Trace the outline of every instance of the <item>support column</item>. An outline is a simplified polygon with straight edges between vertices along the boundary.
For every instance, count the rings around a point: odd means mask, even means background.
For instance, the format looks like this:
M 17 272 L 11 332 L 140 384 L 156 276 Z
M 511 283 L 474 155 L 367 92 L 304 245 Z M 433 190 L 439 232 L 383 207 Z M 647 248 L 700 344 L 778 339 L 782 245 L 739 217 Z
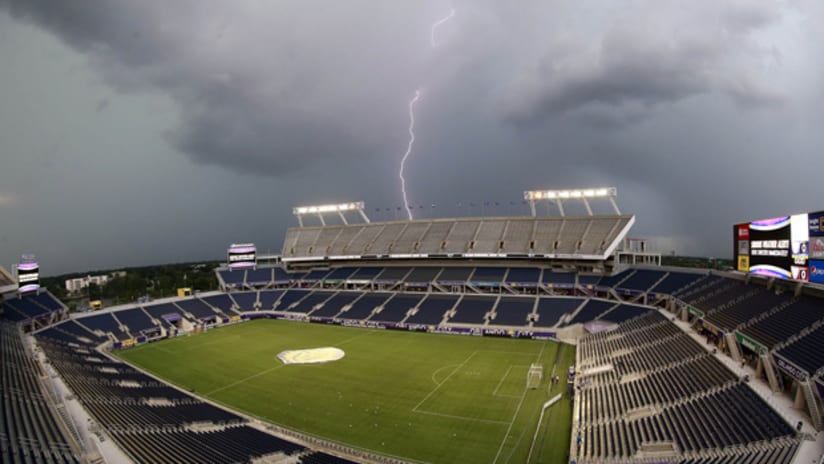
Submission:
M 724 337 L 725 337 L 730 353 L 731 357 L 737 362 L 741 362 L 742 358 L 734 333 L 726 333 Z
M 812 381 L 809 379 L 804 382 L 799 382 L 800 387 L 799 390 L 802 390 L 806 405 L 814 426 L 817 431 L 822 431 L 822 415 L 821 406 Z
M 766 353 L 759 356 L 763 364 L 764 369 L 770 386 L 773 392 L 777 392 L 781 391 L 781 388 L 775 368 L 770 357 L 768 353 Z

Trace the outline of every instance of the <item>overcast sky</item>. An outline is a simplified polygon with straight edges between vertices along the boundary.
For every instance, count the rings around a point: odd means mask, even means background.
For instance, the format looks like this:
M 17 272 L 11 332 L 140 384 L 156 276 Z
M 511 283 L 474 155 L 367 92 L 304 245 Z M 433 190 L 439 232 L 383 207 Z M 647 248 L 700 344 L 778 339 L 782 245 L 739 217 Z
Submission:
M 148 264 L 221 258 L 228 243 L 253 241 L 262 249 L 279 250 L 294 205 L 363 200 L 372 219 L 390 219 L 402 203 L 397 170 L 408 141 L 408 102 L 418 88 L 423 93 L 416 107 L 416 141 L 406 169 L 410 202 L 425 206 L 417 215 L 521 214 L 520 200 L 525 189 L 616 186 L 622 211 L 638 216 L 632 235 L 651 238 L 661 252 L 730 257 L 732 223 L 824 208 L 820 190 L 824 168 L 824 40 L 824 7 L 820 1 L 709 0 L 705 1 L 430 1 L 96 0 L 57 2 L 46 0 L 0 0 L 0 263 L 9 268 L 24 251 L 38 254 L 44 274 Z M 435 30 L 436 47 L 430 43 L 431 26 L 453 9 L 456 15 Z

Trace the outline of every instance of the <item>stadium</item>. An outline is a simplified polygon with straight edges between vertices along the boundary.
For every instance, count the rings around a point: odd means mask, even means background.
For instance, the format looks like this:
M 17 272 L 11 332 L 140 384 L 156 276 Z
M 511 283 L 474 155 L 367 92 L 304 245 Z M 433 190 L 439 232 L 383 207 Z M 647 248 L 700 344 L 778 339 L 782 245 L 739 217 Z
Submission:
M 294 208 L 298 225 L 288 229 L 279 254 L 263 254 L 251 243 L 229 245 L 224 265 L 215 270 L 221 290 L 75 313 L 38 284 L 38 263 L 28 255 L 11 272 L 0 271 L 2 358 L 0 461 L 13 463 L 234 462 L 298 464 L 377 463 L 675 463 L 681 464 L 822 462 L 822 398 L 824 394 L 824 296 L 817 260 L 823 258 L 824 212 L 733 225 L 736 269 L 719 270 L 666 267 L 642 240 L 629 238 L 636 216 L 620 213 L 614 188 L 524 192 L 532 215 L 370 221 L 361 202 Z M 566 215 L 564 204 L 582 203 L 587 214 Z M 558 215 L 537 215 L 536 204 L 557 206 Z M 606 202 L 612 211 L 595 215 L 591 203 Z

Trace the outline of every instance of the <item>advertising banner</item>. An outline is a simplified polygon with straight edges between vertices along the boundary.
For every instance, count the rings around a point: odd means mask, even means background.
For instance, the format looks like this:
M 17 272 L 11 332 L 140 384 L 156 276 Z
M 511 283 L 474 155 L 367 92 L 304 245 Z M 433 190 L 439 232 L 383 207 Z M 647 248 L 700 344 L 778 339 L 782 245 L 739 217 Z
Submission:
M 797 380 L 802 381 L 806 381 L 808 376 L 807 373 L 793 364 L 787 361 L 783 358 L 773 353 L 773 358 L 776 366 L 789 375 Z
M 824 260 L 810 260 L 809 273 L 808 277 L 810 282 L 824 284 Z
M 740 332 L 735 332 L 736 339 L 741 345 L 759 354 L 762 354 L 768 351 L 765 346 L 750 338 Z

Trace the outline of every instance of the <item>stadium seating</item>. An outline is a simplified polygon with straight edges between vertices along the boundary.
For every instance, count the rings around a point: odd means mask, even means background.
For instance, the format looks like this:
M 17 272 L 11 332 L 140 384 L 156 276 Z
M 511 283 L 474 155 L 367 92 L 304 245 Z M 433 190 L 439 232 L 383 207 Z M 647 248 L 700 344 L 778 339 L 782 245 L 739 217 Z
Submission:
M 410 273 L 411 268 L 407 267 L 386 267 L 380 274 L 375 277 L 375 282 L 389 283 L 393 283 L 397 282 L 402 281 L 406 275 Z
M 485 219 L 480 222 L 474 238 L 470 242 L 468 248 L 469 252 L 482 254 L 493 253 L 500 253 L 503 242 L 502 238 L 504 230 L 508 227 L 508 221 L 501 219 Z
M 604 313 L 617 305 L 614 301 L 609 301 L 590 299 L 574 316 L 568 323 L 569 325 L 577 323 L 585 323 L 591 321 L 596 320 L 600 314 Z
M 85 327 L 94 331 L 100 331 L 104 333 L 110 333 L 119 339 L 130 338 L 126 333 L 124 337 L 124 333 L 120 330 L 120 325 L 117 320 L 113 317 L 112 313 L 104 313 L 100 314 L 95 314 L 91 316 L 76 319 L 76 321 L 80 323 Z
M 553 272 L 549 270 L 544 270 L 541 280 L 543 284 L 548 285 L 574 285 L 576 282 L 576 274 L 569 272 Z
M 41 385 L 37 378 L 44 374 L 25 348 L 19 328 L 13 323 L 0 320 L 0 462 L 9 463 L 81 463 L 79 456 L 72 450 L 69 439 L 53 414 L 50 405 L 49 393 Z
M 502 252 L 515 255 L 526 254 L 530 253 L 530 244 L 532 232 L 534 225 L 533 221 L 526 221 L 510 220 L 507 225 L 502 238 L 503 243 Z
M 340 314 L 339 317 L 345 319 L 360 320 L 367 319 L 372 313 L 376 307 L 381 305 L 392 295 L 389 293 L 372 293 L 370 294 L 365 294 L 359 298 L 352 305 L 350 309 Z
M 171 303 L 162 303 L 160 304 L 153 305 L 142 307 L 152 318 L 159 321 L 168 327 L 170 327 L 169 318 L 179 318 L 183 317 L 183 311 L 177 306 Z M 79 320 L 81 323 L 85 320 L 81 319 Z
M 630 277 L 636 270 L 628 269 L 618 273 L 610 276 L 606 276 L 600 279 L 599 286 L 604 287 L 609 287 L 614 288 L 619 287 L 621 283 Z
M 326 453 L 320 452 L 313 452 L 303 456 L 299 459 L 298 464 L 355 464 L 355 462 Z
M 789 303 L 791 296 L 785 295 L 777 295 L 771 292 L 757 288 L 752 288 L 749 292 L 712 310 L 709 310 L 705 320 L 717 327 L 727 332 L 731 331 L 753 319 L 783 304 Z
M 63 304 L 54 297 L 51 293 L 47 292 L 41 292 L 25 298 L 30 299 L 41 306 L 46 308 L 50 311 L 59 311 L 64 308 Z
M 448 321 L 452 323 L 483 324 L 486 322 L 485 315 L 490 312 L 497 301 L 496 297 L 465 295 L 455 307 L 456 313 Z
M 243 270 L 223 270 L 218 272 L 219 275 L 223 281 L 227 286 L 241 287 L 245 280 L 245 276 L 246 272 Z
M 140 462 L 180 463 L 182 456 L 186 462 L 219 463 L 247 462 L 255 458 L 277 453 L 286 456 L 300 456 L 307 452 L 307 448 L 250 427 L 240 416 L 203 402 L 180 391 L 164 385 L 124 364 L 116 361 L 90 360 L 84 348 L 65 344 L 60 334 L 57 338 L 49 328 L 37 335 L 40 345 L 64 380 L 84 407 L 130 457 Z M 64 443 L 49 444 L 44 438 L 34 438 L 29 443 L 38 447 L 38 451 L 28 451 L 33 456 L 49 453 L 53 456 L 41 462 L 77 462 Z M 211 424 L 200 432 L 195 424 Z M 121 381 L 128 381 L 131 387 L 123 387 Z
M 742 333 L 770 349 L 794 336 L 813 324 L 820 321 L 824 321 L 824 313 L 822 313 L 820 300 L 808 297 L 802 297 L 793 301 L 783 309 L 755 322 L 741 330 Z
M 416 267 L 405 277 L 404 281 L 408 283 L 422 284 L 428 284 L 434 281 L 437 276 L 442 272 L 442 268 L 438 267 Z
M 726 284 L 726 279 L 723 277 L 712 275 L 708 275 L 697 280 L 691 285 L 685 288 L 683 288 L 673 293 L 674 296 L 686 302 L 690 301 L 697 296 L 710 293 L 714 291 L 719 287 Z
M 208 320 L 213 319 L 218 316 L 212 306 L 197 298 L 178 300 L 175 304 L 180 308 L 190 314 L 196 319 L 201 320 Z
M 350 304 L 355 300 L 363 295 L 361 292 L 338 292 L 324 303 L 322 307 L 310 313 L 314 317 L 333 317 L 339 314 L 344 307 Z
M 552 327 L 556 325 L 564 314 L 571 314 L 587 300 L 579 298 L 551 297 L 545 297 L 539 299 L 537 310 L 538 319 L 534 322 L 534 326 L 541 327 Z
M 442 247 L 445 243 L 453 226 L 451 222 L 445 221 L 443 222 L 432 222 L 421 240 L 419 241 L 419 245 L 416 251 L 422 253 L 426 252 L 439 253 L 444 252 Z
M 507 273 L 507 268 L 501 267 L 477 267 L 474 271 L 469 279 L 472 284 L 475 285 L 498 286 L 504 279 Z
M 688 287 L 701 279 L 704 275 L 676 272 L 669 272 L 663 280 L 650 289 L 651 292 L 666 294 L 673 294 Z
M 597 319 L 609 321 L 615 323 L 620 323 L 638 316 L 650 311 L 650 309 L 646 307 L 626 304 L 620 304 L 602 315 Z
M 233 314 L 231 309 L 234 304 L 234 302 L 230 296 L 226 294 L 220 294 L 203 297 L 201 298 L 203 302 L 219 310 L 225 314 Z M 261 292 L 262 294 L 267 292 Z
M 47 307 L 40 304 L 36 301 L 34 297 L 28 297 L 24 296 L 24 297 L 8 299 L 5 302 L 6 307 L 14 310 L 28 318 L 36 318 L 49 315 L 52 311 Z
M 778 355 L 788 360 L 808 373 L 810 377 L 817 375 L 824 366 L 824 325 L 819 327 L 801 336 L 776 352 Z
M 379 274 L 384 270 L 384 268 L 376 267 L 361 267 L 356 270 L 347 280 L 352 281 L 360 281 L 367 282 L 371 281 Z
M 535 286 L 538 282 L 542 271 L 538 268 L 510 268 L 505 280 L 510 284 L 514 284 L 526 286 Z
M 418 245 L 429 228 L 429 224 L 425 222 L 410 222 L 407 226 L 398 236 L 391 245 L 391 252 L 395 254 L 409 254 L 416 253 Z
M 494 325 L 515 326 L 523 326 L 529 323 L 527 319 L 532 312 L 536 301 L 536 297 L 502 297 L 495 308 L 495 318 L 489 323 Z
M 602 276 L 598 275 L 586 274 L 578 274 L 578 284 L 584 286 L 596 286 L 600 285 L 601 280 Z
M 257 292 L 233 292 L 231 296 L 235 303 L 239 311 L 254 311 L 258 296 Z M 232 309 L 227 310 L 220 308 L 223 313 L 230 315 L 236 314 Z
M 245 281 L 246 285 L 253 287 L 261 287 L 270 285 L 274 281 L 272 268 L 258 268 L 256 269 L 250 269 L 246 271 L 246 277 Z
M 395 323 L 401 322 L 405 318 L 408 311 L 414 307 L 423 299 L 423 295 L 417 294 L 397 294 L 387 301 L 379 313 L 373 315 L 370 319 L 376 321 Z
M 296 280 L 303 278 L 305 278 L 305 274 L 292 274 L 288 273 L 283 269 L 279 267 L 273 267 L 273 283 L 287 283 L 293 279 Z
M 651 270 L 640 269 L 636 270 L 618 285 L 618 288 L 639 291 L 647 291 L 661 280 L 666 274 L 666 272 L 658 270 Z
M 281 296 L 283 294 L 283 290 L 271 290 L 267 291 L 261 291 L 259 295 L 260 310 L 272 310 L 275 304 Z
M 321 259 L 332 256 L 381 256 L 414 254 L 433 255 L 456 253 L 485 255 L 506 253 L 517 255 L 532 253 L 560 256 L 603 256 L 626 232 L 626 226 L 633 220 L 632 216 L 570 216 L 566 217 L 532 217 L 440 220 L 422 220 L 399 223 L 372 223 L 288 228 L 282 250 L 283 259 Z
M 796 442 L 789 445 L 772 448 L 751 449 L 745 448 L 742 450 L 732 450 L 723 456 L 719 456 L 700 458 L 694 458 L 678 461 L 678 464 L 789 464 L 793 461 L 799 446 Z
M 309 294 L 309 291 L 303 290 L 288 290 L 282 294 L 275 307 L 275 310 L 282 311 L 287 311 L 292 304 L 294 304 Z
M 405 322 L 409 324 L 430 325 L 436 325 L 440 324 L 446 311 L 452 308 L 458 300 L 459 297 L 454 295 L 442 295 L 430 294 L 420 303 L 416 313 L 408 318 Z
M 749 452 L 763 463 L 768 455 L 785 464 L 789 462 L 798 443 L 790 426 L 762 399 L 697 342 L 679 329 L 656 311 L 651 311 L 620 324 L 617 329 L 584 336 L 579 343 L 579 370 L 584 371 L 597 366 L 610 365 L 613 369 L 585 375 L 580 381 L 576 399 L 581 411 L 577 434 L 580 438 L 578 450 L 580 461 L 597 460 L 609 461 L 636 458 L 641 451 L 671 449 L 675 454 L 712 452 L 703 456 L 725 457 L 715 462 L 746 462 L 727 459 Z M 755 442 L 764 444 L 757 448 L 743 448 L 738 446 Z
M 328 281 L 343 280 L 348 279 L 352 274 L 356 272 L 358 268 L 351 267 L 335 268 L 324 278 Z
M 444 245 L 440 251 L 446 253 L 464 253 L 470 250 L 470 243 L 476 235 L 480 222 L 478 221 L 456 221 L 444 241 Z
M 129 332 L 135 337 L 145 331 L 148 332 L 150 331 L 155 332 L 159 330 L 159 328 L 152 320 L 140 307 L 136 308 L 122 310 L 117 312 L 117 319 L 123 324 L 127 326 Z
M 443 271 L 438 275 L 437 280 L 438 283 L 446 285 L 453 284 L 464 284 L 469 279 L 470 275 L 474 272 L 474 268 L 464 267 L 449 267 L 443 269 Z
M 67 320 L 45 330 L 55 332 L 55 337 L 61 337 L 64 341 L 68 342 L 95 345 L 99 345 L 107 340 L 107 338 L 98 336 L 85 328 L 73 320 Z
M 293 307 L 280 309 L 291 312 L 298 313 L 308 313 L 314 310 L 317 305 L 319 305 L 331 297 L 335 293 L 331 292 L 314 292 L 307 295 L 296 303 Z
M 319 281 L 324 279 L 328 275 L 330 271 L 327 269 L 323 269 L 321 270 L 313 270 L 307 273 L 300 278 L 301 281 L 310 282 Z
M 584 454 L 589 457 L 603 458 L 618 457 L 631 457 L 646 444 L 661 443 L 672 443 L 681 451 L 719 450 L 747 443 L 792 437 L 793 429 L 785 422 L 759 397 L 742 383 L 715 392 L 708 392 L 705 396 L 689 401 L 659 408 L 657 414 L 633 420 L 618 418 L 608 422 L 603 421 L 584 428 Z
M 725 282 L 712 293 L 705 293 L 698 297 L 686 301 L 706 313 L 715 310 L 722 305 L 742 297 L 753 289 L 744 283 L 735 280 L 725 279 Z

